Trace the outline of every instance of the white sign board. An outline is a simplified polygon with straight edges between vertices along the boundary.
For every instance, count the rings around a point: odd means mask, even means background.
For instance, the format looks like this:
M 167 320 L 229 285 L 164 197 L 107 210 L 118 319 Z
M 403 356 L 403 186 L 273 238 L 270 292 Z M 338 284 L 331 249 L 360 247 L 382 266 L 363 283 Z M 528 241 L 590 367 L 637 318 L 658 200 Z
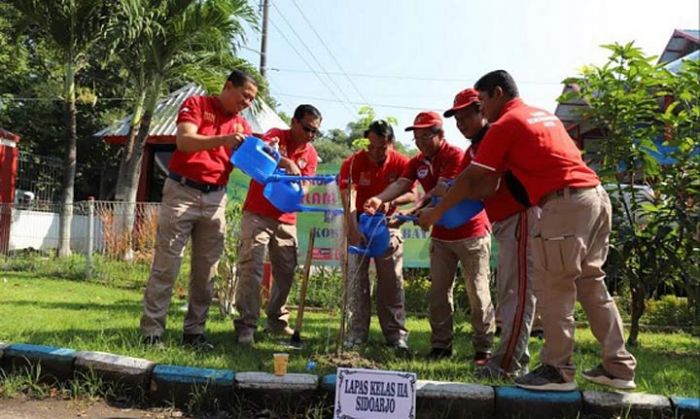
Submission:
M 368 418 L 377 419 L 381 418 L 402 419 L 416 419 L 416 374 L 412 373 L 364 369 L 338 368 L 337 371 L 334 416 L 337 419 L 359 419 Z

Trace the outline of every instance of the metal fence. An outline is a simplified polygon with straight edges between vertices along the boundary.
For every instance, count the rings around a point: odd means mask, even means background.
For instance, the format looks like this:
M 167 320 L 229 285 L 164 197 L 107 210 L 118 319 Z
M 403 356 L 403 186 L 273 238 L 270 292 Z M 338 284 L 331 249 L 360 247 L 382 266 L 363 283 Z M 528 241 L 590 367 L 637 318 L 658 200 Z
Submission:
M 159 203 L 133 203 L 89 200 L 74 203 L 72 207 L 71 236 L 70 245 L 72 253 L 81 253 L 90 256 L 95 253 L 114 259 L 129 260 L 151 257 L 155 242 L 156 229 L 158 221 Z M 63 209 L 61 203 L 23 204 L 8 204 L 0 204 L 0 254 L 10 257 L 28 252 L 55 253 L 59 243 L 59 220 Z

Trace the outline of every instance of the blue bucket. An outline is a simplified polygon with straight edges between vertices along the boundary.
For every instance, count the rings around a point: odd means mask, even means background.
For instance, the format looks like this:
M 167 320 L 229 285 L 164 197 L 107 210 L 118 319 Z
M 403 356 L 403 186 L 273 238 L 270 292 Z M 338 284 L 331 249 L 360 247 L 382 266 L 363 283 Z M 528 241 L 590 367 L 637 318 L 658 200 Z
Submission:
M 302 210 L 302 206 L 301 204 L 304 196 L 304 192 L 299 182 L 271 182 L 266 184 L 263 191 L 263 195 L 267 198 L 269 202 L 279 210 L 286 213 L 291 212 L 296 212 Z
M 359 230 L 366 238 L 368 242 L 366 246 L 349 246 L 348 251 L 353 254 L 365 255 L 369 257 L 377 257 L 383 255 L 389 246 L 390 240 L 390 233 L 386 221 L 386 216 L 382 213 L 376 213 L 374 216 L 364 213 L 359 216 Z
M 262 184 L 266 183 L 268 178 L 274 173 L 278 165 L 280 158 L 280 154 L 263 141 L 253 136 L 248 136 L 231 156 L 231 163 L 256 181 Z

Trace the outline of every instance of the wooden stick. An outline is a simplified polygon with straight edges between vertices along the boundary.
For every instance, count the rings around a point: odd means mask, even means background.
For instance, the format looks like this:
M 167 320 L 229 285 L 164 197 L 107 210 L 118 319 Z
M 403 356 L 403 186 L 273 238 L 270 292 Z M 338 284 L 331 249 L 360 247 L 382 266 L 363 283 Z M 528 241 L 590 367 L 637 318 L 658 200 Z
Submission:
M 316 233 L 316 228 L 312 227 L 309 232 L 309 238 L 307 244 L 307 253 L 304 268 L 299 300 L 298 310 L 296 322 L 295 332 L 300 333 L 301 331 L 305 307 L 305 303 L 308 286 L 313 255 L 313 251 Z
M 356 192 L 349 184 L 349 194 L 347 202 L 343 202 L 344 211 L 343 218 L 343 233 L 341 242 L 342 248 L 341 253 L 341 257 L 343 284 L 342 297 L 340 329 L 338 335 L 336 350 L 336 354 L 339 355 L 343 352 L 343 345 L 345 338 L 346 319 L 348 296 L 348 279 L 349 274 L 348 239 L 349 226 L 348 219 L 350 212 L 350 208 L 354 208 L 354 201 Z

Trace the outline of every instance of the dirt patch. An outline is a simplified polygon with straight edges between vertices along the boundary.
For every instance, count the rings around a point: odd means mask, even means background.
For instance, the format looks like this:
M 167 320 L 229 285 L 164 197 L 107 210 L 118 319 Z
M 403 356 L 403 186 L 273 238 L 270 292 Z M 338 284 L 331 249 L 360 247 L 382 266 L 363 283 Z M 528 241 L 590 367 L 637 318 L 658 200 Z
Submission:
M 344 352 L 339 355 L 331 354 L 318 356 L 317 360 L 317 364 L 320 369 L 334 369 L 338 367 L 351 368 L 356 368 L 379 369 L 380 365 L 376 361 L 362 357 L 358 352 Z
M 190 417 L 178 410 L 159 408 L 144 409 L 134 408 L 126 408 L 111 406 L 104 401 L 86 401 L 64 400 L 53 398 L 49 398 L 41 400 L 28 399 L 23 397 L 18 397 L 7 399 L 0 399 L 0 419 L 61 419 L 66 418 L 135 419 L 149 418 L 151 419 L 184 418 Z

